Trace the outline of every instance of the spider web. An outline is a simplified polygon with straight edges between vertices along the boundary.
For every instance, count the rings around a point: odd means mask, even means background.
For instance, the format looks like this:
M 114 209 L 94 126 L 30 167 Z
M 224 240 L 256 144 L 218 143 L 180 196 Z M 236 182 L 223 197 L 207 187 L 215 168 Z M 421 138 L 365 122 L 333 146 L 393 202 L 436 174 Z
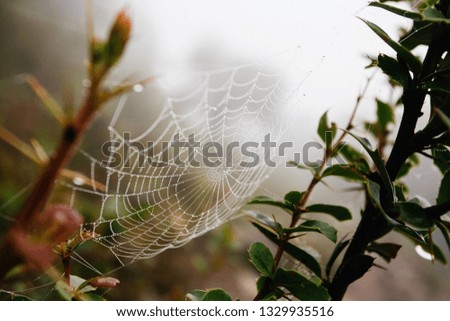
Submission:
M 160 114 L 149 123 L 141 126 L 129 118 L 126 100 L 121 100 L 108 126 L 109 138 L 106 155 L 101 159 L 81 150 L 82 155 L 90 162 L 90 185 L 76 179 L 69 187 L 72 192 L 72 207 L 79 196 L 100 198 L 99 214 L 97 220 L 83 224 L 82 229 L 95 232 L 95 241 L 111 250 L 121 263 L 149 258 L 169 248 L 179 247 L 196 237 L 240 215 L 242 208 L 268 176 L 275 166 L 269 162 L 280 160 L 275 148 L 265 149 L 261 144 L 267 136 L 273 142 L 278 142 L 288 127 L 290 112 L 298 103 L 298 87 L 309 73 L 300 70 L 298 62 L 299 52 L 298 48 L 264 61 L 231 68 L 191 74 L 187 76 L 164 80 L 166 89 Z M 171 144 L 175 141 L 188 142 L 194 138 L 198 148 L 180 148 L 179 154 L 174 152 Z M 247 152 L 239 148 L 228 149 L 232 144 L 242 146 L 249 144 Z M 215 152 L 212 159 L 207 150 Z

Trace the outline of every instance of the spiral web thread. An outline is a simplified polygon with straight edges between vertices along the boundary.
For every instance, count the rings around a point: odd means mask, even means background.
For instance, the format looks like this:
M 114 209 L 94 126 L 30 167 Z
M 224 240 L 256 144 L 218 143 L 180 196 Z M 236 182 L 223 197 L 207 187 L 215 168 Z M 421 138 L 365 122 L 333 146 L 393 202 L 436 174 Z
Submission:
M 278 142 L 288 126 L 291 111 L 298 105 L 298 87 L 308 74 L 300 70 L 298 64 L 299 53 L 297 49 L 265 61 L 232 68 L 192 74 L 169 84 L 161 113 L 145 128 L 133 132 L 133 119 L 128 119 L 124 104 L 118 106 L 108 127 L 110 139 L 109 154 L 101 160 L 83 152 L 91 166 L 90 178 L 93 184 L 84 185 L 77 182 L 69 186 L 72 192 L 72 205 L 80 195 L 101 199 L 98 219 L 81 227 L 96 233 L 95 241 L 110 249 L 121 263 L 149 258 L 169 248 L 179 247 L 196 237 L 239 215 L 241 209 L 260 186 L 273 168 L 264 161 L 266 157 L 262 143 L 265 135 L 270 134 L 271 141 Z M 219 143 L 223 148 L 223 154 L 209 161 L 220 161 L 214 166 L 207 166 L 203 160 L 203 148 L 181 149 L 178 160 L 165 142 L 173 142 L 177 134 L 180 141 L 187 141 L 192 134 L 202 147 L 206 143 Z M 231 155 L 225 151 L 231 142 L 237 142 L 241 145 L 247 142 L 256 142 L 259 146 L 246 149 L 254 153 L 251 159 L 235 147 Z M 270 160 L 279 160 L 276 148 L 270 148 Z M 179 161 L 190 158 L 199 161 L 200 165 Z M 256 154 L 260 162 L 249 165 L 255 158 Z M 153 163 L 147 157 L 151 152 Z M 121 119 L 125 125 L 120 125 Z

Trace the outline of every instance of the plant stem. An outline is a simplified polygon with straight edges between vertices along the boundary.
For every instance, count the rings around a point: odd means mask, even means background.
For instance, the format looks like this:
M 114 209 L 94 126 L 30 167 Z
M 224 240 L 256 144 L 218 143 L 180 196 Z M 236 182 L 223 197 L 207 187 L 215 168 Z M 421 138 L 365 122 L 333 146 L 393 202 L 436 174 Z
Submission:
M 444 131 L 425 135 L 421 132 L 415 133 L 415 129 L 419 118 L 422 114 L 421 110 L 423 106 L 427 92 L 419 86 L 422 80 L 435 71 L 442 56 L 445 51 L 446 38 L 442 26 L 435 26 L 431 41 L 420 72 L 413 80 L 412 84 L 409 88 L 405 88 L 402 97 L 404 109 L 400 125 L 394 145 L 386 164 L 386 168 L 391 180 L 395 180 L 402 166 L 409 157 L 431 143 L 433 137 L 437 134 L 442 134 Z M 372 205 L 371 201 L 366 201 L 366 205 L 360 222 L 331 283 L 329 287 L 329 291 L 333 300 L 342 300 L 348 287 L 354 280 L 349 282 L 341 277 L 344 273 L 347 263 L 353 258 L 364 254 L 368 245 L 382 234 L 381 232 L 387 225 L 376 209 Z M 384 204 L 384 196 L 386 191 L 382 188 L 380 192 L 381 203 Z M 373 173 L 373 177 L 377 180 L 377 175 Z
M 72 156 L 81 139 L 84 135 L 96 112 L 100 108 L 101 102 L 99 98 L 99 81 L 93 81 L 88 93 L 82 106 L 78 112 L 74 120 L 70 121 L 65 125 L 60 142 L 38 179 L 24 204 L 18 212 L 15 222 L 9 231 L 0 249 L 0 258 L 8 257 L 0 266 L 0 282 L 10 269 L 24 260 L 19 254 L 15 252 L 14 242 L 11 241 L 12 234 L 18 229 L 27 231 L 37 216 L 45 207 L 51 195 L 57 178 L 61 170 L 65 167 Z
M 349 120 L 345 129 L 330 148 L 326 148 L 322 161 L 319 167 L 315 172 L 308 186 L 299 203 L 297 204 L 290 223 L 290 228 L 295 227 L 304 212 L 304 208 L 310 196 L 317 185 L 321 180 L 323 171 L 329 159 L 339 147 L 340 144 L 347 134 L 347 133 L 353 126 L 353 122 L 357 111 L 361 103 L 362 99 L 365 95 L 371 82 L 372 77 L 370 77 L 367 82 L 360 95 L 357 97 L 356 102 Z M 279 266 L 287 244 L 290 238 L 290 233 L 288 232 L 280 239 L 274 259 L 273 272 L 275 272 Z M 268 278 L 262 287 L 255 297 L 253 301 L 262 300 L 270 291 L 271 283 Z

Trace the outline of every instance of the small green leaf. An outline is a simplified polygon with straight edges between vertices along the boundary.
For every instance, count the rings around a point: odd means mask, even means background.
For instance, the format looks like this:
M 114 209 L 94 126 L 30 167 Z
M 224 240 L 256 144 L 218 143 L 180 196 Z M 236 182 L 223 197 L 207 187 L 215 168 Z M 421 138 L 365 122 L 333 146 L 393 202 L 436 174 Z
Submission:
M 410 78 L 408 71 L 403 68 L 397 60 L 381 53 L 378 57 L 378 61 L 377 65 L 389 78 L 405 88 L 407 88 L 409 84 Z
M 374 23 L 361 19 L 365 23 L 387 44 L 408 64 L 412 72 L 417 75 L 421 69 L 421 64 L 420 60 L 411 53 L 407 48 L 390 38 L 388 34 Z
M 308 220 L 303 223 L 293 228 L 285 229 L 286 232 L 294 233 L 295 232 L 315 232 L 320 233 L 327 237 L 330 240 L 335 243 L 337 239 L 337 232 L 335 228 L 328 224 L 324 222 L 316 220 Z
M 250 245 L 249 252 L 250 260 L 259 272 L 264 276 L 268 277 L 272 276 L 274 263 L 274 259 L 272 254 L 270 250 L 263 244 L 259 242 L 256 242 Z
M 395 192 L 397 197 L 399 201 L 406 201 L 406 198 L 404 192 L 407 192 L 407 190 L 405 186 L 401 184 L 396 184 L 395 187 Z M 405 188 L 406 190 L 406 191 L 404 190 Z
M 270 282 L 271 280 L 271 278 L 263 276 L 262 276 L 260 277 L 259 277 L 256 283 L 257 290 L 258 292 L 265 286 L 266 282 Z
M 426 242 L 424 236 L 418 231 L 412 229 L 407 226 L 399 224 L 400 225 L 395 226 L 395 231 L 403 235 L 417 244 L 425 244 L 426 246 Z
M 305 193 L 306 192 L 291 191 L 284 196 L 284 199 L 286 204 L 290 204 L 295 207 L 295 206 L 299 204 Z
M 247 211 L 249 210 L 243 212 L 248 215 L 260 225 L 271 228 L 274 232 L 278 232 L 282 230 L 282 226 L 277 222 L 276 223 L 273 219 L 266 215 L 252 211 Z
M 232 300 L 229 294 L 227 293 L 222 289 L 213 289 L 206 291 L 206 292 L 202 298 L 201 301 L 232 301 Z
M 441 23 L 450 24 L 450 19 L 447 19 L 442 13 L 442 12 L 435 8 L 428 7 L 422 12 L 422 16 L 424 21 L 437 22 Z
M 386 213 L 382 207 L 380 200 L 380 186 L 374 182 L 369 180 L 367 183 L 367 192 L 372 203 L 389 225 L 397 229 L 401 232 L 405 233 L 409 235 L 414 235 L 418 233 L 406 226 L 401 224 L 392 218 Z M 418 237 L 420 236 L 415 236 Z
M 445 265 L 447 264 L 447 261 L 444 254 L 443 254 L 441 249 L 435 244 L 429 245 L 431 244 L 428 243 L 424 244 L 419 244 L 419 245 L 422 249 L 424 251 L 430 254 L 432 258 L 433 259 L 438 261 Z
M 388 200 L 392 202 L 395 198 L 394 186 L 392 182 L 386 169 L 385 164 L 378 150 L 372 150 L 370 142 L 366 138 L 355 135 L 350 132 L 347 133 L 355 138 L 363 147 L 369 155 L 373 161 L 381 177 L 383 184 L 387 191 Z
M 290 211 L 294 211 L 295 209 L 292 205 L 292 204 L 274 200 L 269 197 L 265 196 L 258 196 L 254 198 L 247 204 L 252 204 L 269 205 L 281 208 Z
M 328 112 L 327 110 L 320 118 L 318 127 L 317 132 L 322 141 L 325 142 L 328 147 L 331 146 L 333 138 L 335 137 L 337 129 L 335 126 L 330 126 L 328 123 Z M 329 133 L 331 134 L 327 134 L 327 132 Z
M 352 163 L 352 164 L 358 161 L 362 158 L 364 157 L 362 153 L 351 146 L 346 142 L 341 142 L 339 146 L 339 154 L 343 156 L 347 162 Z
M 406 176 L 413 167 L 419 164 L 419 158 L 414 154 L 408 158 L 406 162 L 402 165 L 398 173 L 396 178 L 397 180 L 402 177 Z
M 421 20 L 423 16 L 419 13 L 406 10 L 392 6 L 388 5 L 378 2 L 371 2 L 370 1 L 369 6 L 378 7 L 386 10 L 392 13 L 411 19 L 417 20 Z
M 391 260 L 396 258 L 398 252 L 402 246 L 397 244 L 391 243 L 379 243 L 373 242 L 367 247 L 367 251 L 376 253 L 382 257 L 385 261 L 389 263 Z
M 444 176 L 441 182 L 438 195 L 437 200 L 436 199 L 437 204 L 441 204 L 445 202 L 450 201 L 450 168 L 444 175 Z
M 342 251 L 349 245 L 350 241 L 351 240 L 340 240 L 336 245 L 334 249 L 326 266 L 326 270 L 325 271 L 327 280 L 330 280 L 331 272 L 334 263 Z
M 321 276 L 321 269 L 320 265 L 317 261 L 312 255 L 298 247 L 290 243 L 286 243 L 284 248 L 287 253 L 300 262 L 312 272 L 318 276 Z M 276 234 L 272 232 L 266 228 L 257 224 L 253 224 L 262 234 L 277 245 L 279 245 L 280 241 Z
M 419 228 L 426 229 L 434 226 L 434 221 L 429 217 L 421 206 L 416 203 L 412 202 L 399 202 L 394 204 L 397 211 L 399 211 L 400 219 L 406 223 Z
M 347 180 L 351 181 L 360 182 L 364 182 L 367 180 L 365 176 L 358 169 L 353 166 L 345 166 L 338 164 L 336 164 L 325 169 L 323 173 L 322 172 L 322 177 L 335 176 L 341 177 Z
M 381 101 L 377 99 L 377 118 L 382 130 L 386 131 L 388 126 L 390 123 L 394 124 L 395 120 L 392 106 Z
M 325 213 L 330 215 L 340 221 L 349 220 L 352 218 L 351 212 L 346 208 L 341 206 L 322 204 L 315 204 L 307 207 L 306 210 L 308 212 Z
M 297 272 L 292 270 L 286 270 L 281 268 L 276 271 L 274 278 L 274 284 L 286 288 L 290 292 L 297 298 L 304 301 L 323 301 L 331 299 L 326 288 L 321 285 L 318 285 Z

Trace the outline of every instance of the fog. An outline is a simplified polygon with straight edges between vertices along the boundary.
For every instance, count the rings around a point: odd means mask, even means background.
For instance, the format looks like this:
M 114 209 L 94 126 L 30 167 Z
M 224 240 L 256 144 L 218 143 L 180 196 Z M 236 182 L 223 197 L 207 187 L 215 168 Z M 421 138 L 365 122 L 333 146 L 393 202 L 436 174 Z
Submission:
M 316 124 L 321 114 L 329 109 L 330 118 L 341 127 L 345 126 L 355 102 L 373 71 L 363 68 L 369 64 L 368 56 L 392 52 L 358 17 L 374 21 L 391 34 L 397 34 L 399 26 L 408 22 L 398 17 L 367 6 L 367 1 L 358 0 L 346 1 L 337 0 L 305 1 L 294 0 L 170 1 L 93 1 L 93 15 L 96 34 L 105 38 L 111 20 L 119 9 L 127 7 L 133 20 L 133 35 L 123 60 L 110 76 L 110 82 L 154 76 L 158 79 L 168 79 L 184 73 L 233 67 L 267 59 L 291 50 L 299 50 L 297 65 L 302 72 L 290 76 L 300 85 L 298 93 L 299 102 L 292 117 L 291 125 L 283 139 L 294 143 L 298 151 L 307 141 L 317 141 Z M 26 73 L 34 74 L 58 98 L 64 98 L 63 92 L 73 91 L 75 100 L 79 102 L 83 89 L 82 82 L 85 78 L 84 61 L 87 50 L 86 33 L 86 8 L 83 1 L 55 0 L 18 0 L 0 2 L 0 33 L 3 42 L 0 51 L 0 80 L 3 91 L 15 96 L 9 88 L 17 85 L 17 76 Z M 448 271 L 440 267 L 417 265 L 424 262 L 416 256 L 408 246 L 389 272 L 378 270 L 350 291 L 349 298 L 356 299 L 420 299 L 431 297 L 435 285 L 440 289 L 435 297 L 449 299 L 445 284 L 436 285 L 432 275 L 449 276 Z M 151 84 L 142 94 L 129 98 L 128 105 L 133 106 L 126 118 L 132 125 L 146 127 L 158 114 L 160 109 L 152 107 L 161 97 L 160 87 Z M 304 190 L 310 177 L 308 173 L 290 168 L 278 168 L 263 185 L 260 192 L 280 197 L 292 190 Z M 361 193 L 334 193 L 349 187 L 337 181 L 330 181 L 331 190 L 323 185 L 314 192 L 312 201 L 327 201 L 349 206 L 357 218 L 363 199 Z M 436 195 L 438 174 L 432 169 L 429 161 L 423 160 L 423 164 L 407 178 L 411 186 L 411 194 L 421 194 L 433 204 L 432 196 Z M 393 94 L 391 89 L 383 86 L 384 76 L 377 73 L 357 115 L 357 122 L 375 117 L 374 97 L 386 99 Z M 25 133 L 31 133 L 34 122 L 23 117 L 30 111 L 13 109 L 9 98 L 1 100 L 1 116 L 2 125 L 14 120 Z M 101 115 L 94 128 L 107 127 L 114 110 L 114 104 Z M 99 130 L 82 147 L 90 150 L 108 134 Z M 312 238 L 308 243 L 328 255 L 330 246 Z M 418 282 L 417 288 L 423 295 L 405 293 L 409 282 Z M 353 223 L 344 223 L 342 236 L 353 228 Z M 399 272 L 410 264 L 415 266 L 403 274 Z M 390 281 L 395 289 L 389 295 Z M 245 242 L 249 241 L 249 235 L 243 233 Z M 368 294 L 365 287 L 369 287 L 374 291 Z M 417 273 L 423 273 L 424 278 L 420 279 Z M 402 116 L 399 109 L 395 116 Z

